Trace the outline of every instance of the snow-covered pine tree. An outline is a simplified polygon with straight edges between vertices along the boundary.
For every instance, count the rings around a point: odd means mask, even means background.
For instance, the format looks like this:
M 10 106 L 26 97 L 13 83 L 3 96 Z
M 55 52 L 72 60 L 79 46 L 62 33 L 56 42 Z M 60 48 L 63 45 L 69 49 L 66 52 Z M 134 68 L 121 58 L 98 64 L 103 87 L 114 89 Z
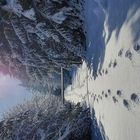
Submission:
M 15 107 L 11 110 L 5 114 L 2 121 L 0 121 L 0 139 L 3 140 L 65 140 L 63 139 L 72 140 L 90 140 L 91 138 L 91 124 L 92 122 L 89 109 L 87 109 L 85 105 L 81 105 L 79 104 L 75 105 L 70 103 L 71 102 L 66 102 L 65 106 L 61 104 L 59 97 L 54 96 L 50 95 L 52 96 L 36 96 L 30 101 L 25 102 Z
M 22 79 L 23 83 L 28 83 L 27 86 L 31 88 L 31 87 L 38 88 L 50 87 L 54 86 L 59 87 L 60 73 L 60 66 L 66 67 L 72 64 L 77 64 L 81 63 L 81 58 L 83 54 L 83 46 L 85 41 L 85 37 L 82 28 L 82 19 L 80 14 L 81 4 L 76 0 L 69 1 L 59 0 L 34 0 L 30 1 L 26 0 L 4 0 L 0 4 L 0 13 L 1 17 L 0 26 L 0 61 L 1 69 L 7 69 L 7 73 L 17 77 L 17 78 Z M 2 70 L 3 72 L 6 70 Z

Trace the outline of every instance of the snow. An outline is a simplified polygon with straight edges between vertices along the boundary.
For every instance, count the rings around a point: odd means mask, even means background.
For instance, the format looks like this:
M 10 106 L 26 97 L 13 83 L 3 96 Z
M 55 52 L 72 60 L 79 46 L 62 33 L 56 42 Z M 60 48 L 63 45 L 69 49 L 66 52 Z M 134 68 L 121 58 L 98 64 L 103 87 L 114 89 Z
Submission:
M 3 6 L 2 8 L 10 12 L 12 12 L 20 17 L 22 15 L 31 20 L 35 21 L 36 19 L 35 12 L 33 8 L 27 10 L 23 10 L 23 9 L 19 1 L 17 0 L 7 0 L 7 5 Z
M 25 10 L 22 14 L 22 15 L 31 20 L 35 21 L 36 19 L 36 17 L 35 12 L 33 8 L 32 8 L 28 10 Z
M 99 127 L 106 139 L 113 140 L 140 140 L 140 83 L 140 52 L 134 49 L 135 46 L 140 43 L 139 27 L 140 23 L 140 2 L 136 0 L 132 1 L 131 0 L 117 1 L 105 0 L 107 1 L 99 1 L 89 0 L 86 4 L 86 13 L 87 35 L 88 39 L 87 42 L 88 48 L 87 55 L 88 61 L 83 63 L 83 65 L 78 69 L 73 81 L 72 85 L 67 88 L 65 92 L 67 101 L 68 99 L 76 103 L 82 101 L 86 101 L 90 108 L 95 110 L 95 114 Z M 133 101 L 131 97 L 134 93 L 137 98 L 137 102 Z
M 45 140 L 45 134 L 44 130 L 40 129 L 38 129 L 37 131 L 37 135 L 38 133 L 41 137 L 40 140 Z
M 3 8 L 10 12 L 12 12 L 18 15 L 19 16 L 20 16 L 23 10 L 21 5 L 19 4 L 18 0 L 6 0 L 7 2 L 7 6 L 6 4 Z
M 83 105 L 78 104 L 76 105 L 66 102 L 63 106 L 59 98 L 55 96 L 44 95 L 44 96 L 36 94 L 32 99 L 17 106 L 10 111 L 5 114 L 3 121 L 0 122 L 0 138 L 2 139 L 6 139 L 6 140 L 10 137 L 12 139 L 21 139 L 25 140 L 30 139 L 40 140 L 53 139 L 59 140 L 70 139 L 90 139 L 90 130 L 91 120 L 89 110 Z M 10 128 L 12 127 L 13 129 Z
M 64 11 L 59 11 L 61 12 L 56 13 L 51 17 L 52 21 L 56 22 L 56 23 L 60 24 L 64 23 L 62 22 L 65 21 L 66 17 L 63 12 Z

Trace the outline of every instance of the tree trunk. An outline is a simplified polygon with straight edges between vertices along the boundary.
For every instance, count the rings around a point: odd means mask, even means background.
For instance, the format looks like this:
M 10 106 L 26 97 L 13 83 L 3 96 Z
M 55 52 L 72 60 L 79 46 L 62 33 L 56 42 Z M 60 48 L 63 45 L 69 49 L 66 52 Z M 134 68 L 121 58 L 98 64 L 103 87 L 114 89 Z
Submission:
M 64 105 L 64 70 L 62 66 L 61 68 L 61 90 L 62 102 Z

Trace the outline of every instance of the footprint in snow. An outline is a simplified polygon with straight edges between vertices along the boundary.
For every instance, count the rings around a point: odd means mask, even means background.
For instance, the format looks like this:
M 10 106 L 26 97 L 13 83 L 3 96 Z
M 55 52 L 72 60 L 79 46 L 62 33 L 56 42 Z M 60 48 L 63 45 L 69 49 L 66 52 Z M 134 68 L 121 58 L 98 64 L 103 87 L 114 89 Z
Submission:
M 106 99 L 108 96 L 106 93 L 105 95 Z
M 117 103 L 118 101 L 114 95 L 112 98 L 114 103 Z
M 103 75 L 104 73 L 104 68 L 102 71 Z
M 122 49 L 118 52 L 118 56 L 121 57 L 122 57 L 123 53 L 123 49 Z
M 100 71 L 99 70 L 99 75 L 102 76 L 102 72 Z
M 97 98 L 102 99 L 102 96 L 100 95 L 97 96 L 99 97 Z
M 108 70 L 106 68 L 105 74 L 107 75 L 108 74 Z
M 112 62 L 111 60 L 108 66 L 110 69 L 112 65 Z
M 116 58 L 113 64 L 113 68 L 114 68 L 118 65 L 117 64 Z
M 128 101 L 129 100 L 124 99 L 123 101 L 123 105 L 129 110 L 130 110 L 130 105 Z
M 116 93 L 120 98 L 122 95 L 122 91 L 121 90 L 117 90 L 117 93 Z
M 125 54 L 125 57 L 129 59 L 130 60 L 132 60 L 133 55 L 131 51 L 129 50 L 127 50 Z
M 133 102 L 135 103 L 139 103 L 139 98 L 137 94 L 134 93 L 130 95 L 132 96 L 130 97 Z
M 104 95 L 104 91 L 102 91 L 102 95 Z
M 140 52 L 140 45 L 138 44 L 133 47 L 135 51 Z
M 112 90 L 108 89 L 108 94 L 111 95 L 111 91 Z

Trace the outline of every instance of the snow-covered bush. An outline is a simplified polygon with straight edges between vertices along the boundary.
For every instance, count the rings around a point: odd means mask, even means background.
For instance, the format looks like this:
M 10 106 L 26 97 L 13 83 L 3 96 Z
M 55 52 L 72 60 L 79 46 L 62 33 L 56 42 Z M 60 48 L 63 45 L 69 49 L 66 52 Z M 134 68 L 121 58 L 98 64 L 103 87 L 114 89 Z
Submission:
M 54 96 L 37 96 L 32 99 L 32 101 L 29 101 L 21 105 L 18 105 L 4 116 L 3 121 L 0 122 L 0 139 L 5 140 L 90 140 L 90 127 L 91 123 L 89 111 L 88 109 L 84 108 L 79 104 L 75 105 L 67 102 L 65 105 L 61 105 L 60 99 Z

